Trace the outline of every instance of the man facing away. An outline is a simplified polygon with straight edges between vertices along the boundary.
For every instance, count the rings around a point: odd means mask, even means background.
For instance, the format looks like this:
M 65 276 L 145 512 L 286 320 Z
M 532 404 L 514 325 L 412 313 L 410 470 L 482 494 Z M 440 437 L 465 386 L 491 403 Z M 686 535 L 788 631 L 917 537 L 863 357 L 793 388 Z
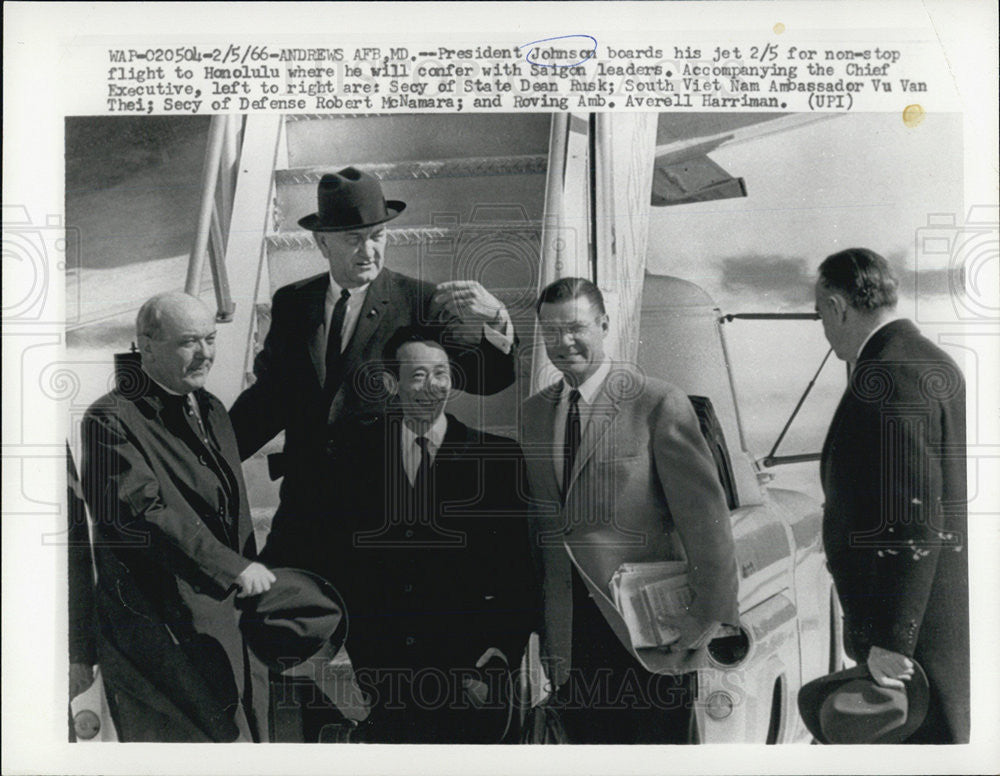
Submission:
M 258 561 L 236 440 L 226 410 L 204 387 L 214 357 L 215 323 L 211 312 L 196 298 L 176 291 L 155 296 L 142 305 L 136 320 L 142 370 L 121 379 L 117 388 L 91 405 L 83 421 L 83 490 L 96 527 L 94 542 L 97 576 L 98 658 L 121 741 L 267 741 L 267 673 L 247 652 L 238 625 L 236 599 L 269 591 L 274 575 Z
M 523 406 L 521 441 L 526 453 L 533 501 L 533 547 L 540 563 L 544 597 L 543 660 L 571 743 L 683 743 L 689 741 L 694 689 L 693 673 L 651 673 L 600 611 L 584 576 L 606 595 L 611 577 L 623 563 L 686 559 L 693 598 L 686 614 L 675 622 L 679 637 L 670 648 L 680 659 L 709 642 L 721 624 L 737 625 L 737 574 L 729 512 L 714 464 L 688 397 L 674 386 L 613 365 L 603 349 L 610 325 L 600 290 L 587 279 L 563 278 L 543 289 L 536 308 L 547 355 L 562 374 L 562 380 L 531 397 Z
M 526 486 L 523 456 L 517 442 L 471 428 L 444 411 L 452 389 L 453 366 L 435 333 L 418 327 L 402 327 L 387 341 L 383 356 L 394 401 L 380 423 L 358 425 L 346 432 L 347 450 L 327 471 L 328 520 L 312 523 L 303 540 L 312 548 L 307 566 L 335 582 L 352 614 L 347 646 L 359 686 L 369 695 L 373 712 L 351 740 L 390 743 L 495 743 L 514 730 L 513 677 L 538 614 L 528 540 Z
M 318 187 L 318 211 L 300 219 L 299 224 L 313 233 L 318 248 L 329 264 L 329 272 L 282 287 L 273 297 L 271 327 L 253 368 L 257 380 L 238 397 L 230 412 L 243 460 L 284 430 L 284 452 L 268 457 L 272 478 L 283 477 L 280 499 L 264 553 L 266 559 L 293 566 L 311 549 L 300 542 L 310 521 L 325 519 L 327 505 L 315 497 L 334 458 L 343 447 L 340 431 L 355 421 L 374 422 L 381 415 L 386 397 L 380 375 L 381 352 L 390 335 L 401 326 L 445 323 L 448 335 L 442 342 L 456 365 L 462 390 L 484 395 L 498 392 L 514 382 L 515 367 L 513 329 L 505 307 L 476 281 L 451 281 L 435 286 L 384 267 L 388 234 L 385 226 L 406 208 L 405 202 L 385 199 L 379 180 L 350 166 L 322 177 Z
M 853 248 L 831 255 L 821 264 L 815 288 L 816 310 L 821 316 L 825 335 L 837 356 L 851 366 L 850 382 L 833 417 L 821 457 L 821 476 L 825 497 L 823 534 L 825 550 L 844 614 L 846 651 L 853 660 L 866 664 L 873 679 L 883 687 L 901 687 L 914 676 L 914 659 L 924 668 L 930 687 L 930 708 L 923 724 L 907 741 L 914 743 L 964 743 L 969 738 L 969 650 L 964 378 L 952 359 L 920 333 L 911 321 L 896 318 L 897 282 L 886 260 L 869 249 Z

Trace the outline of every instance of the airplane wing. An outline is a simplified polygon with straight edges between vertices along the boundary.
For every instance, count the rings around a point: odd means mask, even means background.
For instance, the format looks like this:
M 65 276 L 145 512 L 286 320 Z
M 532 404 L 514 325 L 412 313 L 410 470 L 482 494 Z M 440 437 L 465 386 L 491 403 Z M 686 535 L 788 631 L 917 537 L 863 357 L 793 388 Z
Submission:
M 659 118 L 651 197 L 651 205 L 659 207 L 747 196 L 746 184 L 743 178 L 733 176 L 709 158 L 708 154 L 723 146 L 745 142 L 768 135 L 791 130 L 830 117 L 823 115 L 783 114 L 703 114 L 686 115 L 663 113 Z

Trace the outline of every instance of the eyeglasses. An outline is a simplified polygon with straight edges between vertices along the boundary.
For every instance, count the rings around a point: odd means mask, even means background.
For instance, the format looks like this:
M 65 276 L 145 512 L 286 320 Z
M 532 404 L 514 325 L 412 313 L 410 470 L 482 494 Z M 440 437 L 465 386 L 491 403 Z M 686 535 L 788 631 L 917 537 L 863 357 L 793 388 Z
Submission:
M 540 323 L 540 331 L 544 340 L 548 342 L 557 342 L 561 340 L 568 334 L 574 339 L 586 333 L 600 323 L 596 320 L 591 322 L 585 322 L 575 321 L 566 325 L 561 325 L 549 323 Z

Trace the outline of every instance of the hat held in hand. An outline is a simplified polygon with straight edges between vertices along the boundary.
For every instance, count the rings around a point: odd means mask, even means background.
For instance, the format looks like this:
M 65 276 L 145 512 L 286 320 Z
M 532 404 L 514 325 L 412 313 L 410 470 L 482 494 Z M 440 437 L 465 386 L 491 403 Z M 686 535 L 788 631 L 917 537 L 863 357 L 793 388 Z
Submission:
M 926 715 L 929 701 L 929 688 L 926 676 L 920 665 L 914 661 L 914 675 L 904 683 L 904 689 L 882 687 L 875 682 L 864 664 L 816 679 L 801 687 L 798 696 L 798 705 L 803 722 L 818 742 L 825 744 L 883 744 L 902 743 L 920 727 Z
M 323 175 L 317 189 L 318 211 L 299 219 L 298 225 L 313 232 L 344 231 L 360 229 L 377 225 L 396 218 L 406 207 L 405 202 L 385 199 L 378 178 L 352 167 L 347 167 L 338 172 Z
M 328 646 L 335 651 L 343 644 L 347 635 L 347 613 L 340 595 L 332 585 L 321 576 L 303 570 L 287 568 L 272 568 L 276 580 L 267 592 L 243 600 L 240 626 L 249 649 L 271 669 L 280 672 L 303 662 Z

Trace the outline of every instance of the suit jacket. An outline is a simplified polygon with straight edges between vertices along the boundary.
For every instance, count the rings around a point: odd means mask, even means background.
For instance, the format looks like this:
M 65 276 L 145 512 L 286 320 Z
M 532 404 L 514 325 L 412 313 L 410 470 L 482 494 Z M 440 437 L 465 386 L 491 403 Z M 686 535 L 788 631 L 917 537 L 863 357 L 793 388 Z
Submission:
M 853 659 L 864 661 L 872 644 L 916 658 L 926 670 L 933 696 L 942 705 L 952 741 L 968 740 L 969 684 L 965 442 L 965 383 L 953 359 L 924 337 L 909 320 L 897 320 L 876 331 L 864 347 L 830 427 L 821 457 L 821 475 L 825 498 L 823 534 L 825 549 L 844 613 L 847 649 Z
M 232 741 L 240 734 L 266 737 L 266 672 L 247 658 L 238 624 L 235 581 L 256 551 L 235 437 L 223 405 L 204 389 L 195 392 L 208 440 L 204 441 L 185 398 L 168 394 L 141 372 L 137 385 L 105 395 L 91 406 L 83 419 L 83 489 L 96 527 L 94 544 L 98 576 L 99 661 L 113 703 L 120 708 L 119 735 L 124 740 L 191 741 Z
M 267 546 L 286 540 L 283 524 L 288 513 L 308 506 L 329 468 L 330 456 L 336 452 L 340 430 L 359 420 L 370 422 L 381 414 L 386 398 L 381 380 L 380 361 L 385 343 L 399 327 L 429 322 L 430 306 L 435 287 L 384 268 L 368 288 L 366 300 L 352 337 L 341 357 L 340 381 L 324 392 L 325 365 L 323 355 L 325 347 L 324 302 L 330 282 L 328 273 L 282 287 L 273 297 L 271 327 L 254 365 L 256 381 L 239 396 L 230 412 L 242 459 L 246 459 L 282 430 L 286 433 L 280 462 L 272 471 L 273 477 L 285 476 L 281 486 L 281 501 Z M 456 386 L 475 393 L 492 394 L 514 383 L 515 353 L 504 354 L 483 339 L 477 348 L 445 342 L 456 372 Z
M 352 616 L 347 648 L 356 669 L 415 668 L 470 669 L 489 646 L 500 648 L 515 668 L 537 618 L 537 597 L 528 543 L 526 484 L 523 454 L 515 441 L 469 428 L 449 414 L 447 431 L 430 470 L 431 490 L 422 502 L 405 475 L 400 448 L 400 415 L 392 413 L 374 425 L 355 427 L 350 433 L 350 452 L 329 469 L 324 518 L 303 521 L 304 543 L 298 554 L 311 569 L 331 580 L 341 593 Z
M 714 463 L 687 395 L 672 385 L 634 373 L 612 371 L 593 402 L 590 420 L 584 428 L 563 504 L 553 459 L 554 424 L 563 383 L 559 382 L 531 397 L 522 408 L 522 436 L 534 506 L 532 521 L 533 545 L 541 571 L 544 609 L 543 654 L 549 665 L 549 677 L 559 686 L 571 665 L 572 603 L 571 563 L 563 544 L 568 542 L 585 573 L 604 591 L 620 563 L 687 559 L 694 597 L 690 614 L 705 625 L 714 621 L 738 624 L 738 580 L 729 512 Z

